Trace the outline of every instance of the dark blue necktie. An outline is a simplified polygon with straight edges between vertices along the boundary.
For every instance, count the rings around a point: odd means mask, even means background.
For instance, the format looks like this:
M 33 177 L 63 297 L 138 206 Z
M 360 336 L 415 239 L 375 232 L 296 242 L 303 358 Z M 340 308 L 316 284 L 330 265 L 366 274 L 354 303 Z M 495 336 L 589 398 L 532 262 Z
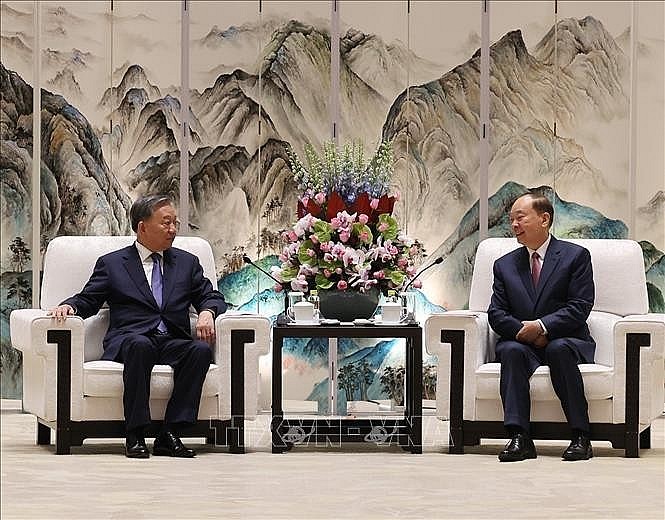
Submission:
M 154 253 L 151 256 L 153 260 L 153 266 L 151 279 L 152 293 L 159 308 L 162 308 L 163 278 L 161 268 L 161 255 Z M 167 332 L 167 327 L 161 318 L 157 328 L 159 332 L 163 333 Z

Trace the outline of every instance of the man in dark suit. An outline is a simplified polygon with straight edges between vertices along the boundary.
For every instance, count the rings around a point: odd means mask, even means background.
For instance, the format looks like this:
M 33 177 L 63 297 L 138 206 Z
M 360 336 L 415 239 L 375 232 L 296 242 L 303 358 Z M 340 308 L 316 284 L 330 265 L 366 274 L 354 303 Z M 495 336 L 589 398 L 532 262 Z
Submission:
M 504 423 L 511 439 L 499 456 L 499 460 L 505 462 L 536 458 L 536 450 L 530 435 L 530 410 L 529 379 L 539 365 L 548 365 L 553 386 L 572 431 L 572 441 L 563 454 L 563 460 L 585 460 L 593 457 L 589 434 L 588 407 L 578 363 L 593 363 L 596 342 L 591 338 L 586 321 L 593 306 L 595 293 L 591 260 L 588 250 L 572 243 L 558 240 L 549 234 L 555 210 L 549 200 L 541 195 L 530 193 L 518 198 L 513 204 L 510 215 L 511 227 L 519 243 L 525 246 L 503 256 L 495 261 L 493 293 L 488 312 L 490 325 L 500 337 L 496 347 L 496 355 L 501 364 L 500 389 L 504 412 Z
M 174 371 L 174 388 L 166 409 L 163 426 L 153 445 L 153 454 L 180 457 L 194 457 L 196 452 L 183 445 L 178 435 L 179 429 L 197 420 L 202 388 L 212 357 L 211 345 L 215 336 L 214 318 L 227 309 L 224 298 L 204 275 L 197 256 L 171 246 L 179 227 L 176 211 L 170 198 L 162 195 L 142 197 L 133 204 L 130 213 L 132 228 L 138 236 L 133 245 L 100 257 L 88 282 L 80 293 L 64 301 L 49 312 L 57 320 L 62 320 L 68 315 L 77 315 L 86 318 L 96 314 L 106 301 L 110 309 L 110 324 L 104 340 L 104 359 L 123 363 L 124 394 L 123 399 L 126 428 L 126 456 L 132 458 L 149 458 L 144 436 L 145 427 L 151 423 L 149 404 L 151 372 L 155 364 L 169 364 Z M 196 326 L 197 340 L 191 337 L 189 314 L 190 304 L 199 313 Z

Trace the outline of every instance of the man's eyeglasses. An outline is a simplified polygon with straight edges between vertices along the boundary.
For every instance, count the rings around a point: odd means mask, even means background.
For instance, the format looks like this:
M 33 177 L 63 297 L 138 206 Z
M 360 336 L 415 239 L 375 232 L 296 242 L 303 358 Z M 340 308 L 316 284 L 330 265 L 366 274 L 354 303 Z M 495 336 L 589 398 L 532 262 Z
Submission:
M 176 232 L 180 230 L 180 224 L 181 224 L 179 220 L 165 220 L 161 222 L 160 221 L 160 226 L 163 228 L 167 230 L 171 228 L 172 226 L 175 228 Z

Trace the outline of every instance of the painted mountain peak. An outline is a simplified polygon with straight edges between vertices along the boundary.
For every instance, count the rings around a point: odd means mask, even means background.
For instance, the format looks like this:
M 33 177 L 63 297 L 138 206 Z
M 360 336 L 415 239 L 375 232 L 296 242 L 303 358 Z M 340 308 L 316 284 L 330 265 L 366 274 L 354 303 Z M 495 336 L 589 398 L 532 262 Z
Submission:
M 446 260 L 439 269 L 424 275 L 423 280 L 429 298 L 449 309 L 465 308 L 468 300 L 476 248 L 478 244 L 479 218 L 479 205 L 477 201 L 462 217 L 453 233 L 443 242 L 441 246 L 431 253 L 431 257 L 443 256 Z M 553 234 L 559 238 L 627 238 L 628 230 L 625 224 L 618 220 L 608 218 L 594 209 L 577 203 L 561 199 L 557 193 L 549 186 L 541 186 L 531 188 L 544 194 L 552 201 L 555 208 L 555 217 Z M 528 192 L 530 188 L 518 183 L 511 181 L 505 184 L 488 199 L 488 236 L 493 237 L 512 237 L 509 219 L 510 208 L 518 197 Z M 438 283 L 427 283 L 434 277 Z
M 555 82 L 554 67 L 549 61 L 554 42 L 554 28 L 541 40 L 532 55 L 527 49 L 520 30 L 510 31 L 490 47 L 490 69 L 492 89 L 497 93 L 490 98 L 490 190 L 494 191 L 517 173 L 530 185 L 538 185 L 556 178 L 557 190 L 563 197 L 594 201 L 594 193 L 605 192 L 598 209 L 605 212 L 614 212 L 625 195 L 623 183 L 597 168 L 587 157 L 583 146 L 566 136 L 566 130 L 596 117 L 607 120 L 625 117 L 627 105 L 622 85 L 626 59 L 600 22 L 589 16 L 581 20 L 567 19 L 560 21 L 556 32 L 559 43 L 567 49 L 565 58 L 560 57 L 559 66 L 566 69 L 566 74 L 558 74 Z M 478 50 L 468 61 L 452 69 L 437 80 L 411 88 L 399 95 L 389 110 L 383 129 L 383 139 L 395 141 L 398 186 L 411 210 L 406 216 L 409 234 L 423 238 L 429 250 L 438 245 L 433 237 L 429 238 L 432 222 L 443 220 L 443 234 L 452 232 L 452 227 L 477 197 L 479 158 L 477 151 L 480 127 L 480 54 Z M 553 129 L 556 112 L 560 130 L 555 137 Z M 588 79 L 590 75 L 599 79 L 591 86 Z M 576 59 L 569 58 L 575 49 Z
M 42 207 L 40 212 L 43 236 L 47 240 L 57 235 L 78 234 L 123 234 L 129 232 L 128 213 L 130 202 L 104 161 L 100 144 L 92 128 L 83 116 L 61 96 L 42 89 L 42 158 L 41 175 Z M 32 112 L 32 89 L 17 73 L 7 70 L 0 62 L 0 90 L 2 94 L 2 119 L 3 171 L 13 173 L 3 177 L 2 204 L 2 236 L 23 236 L 27 217 L 25 208 L 30 206 L 29 194 L 32 163 Z
M 117 87 L 110 87 L 104 93 L 100 101 L 100 107 L 111 111 L 120 105 L 128 90 L 132 88 L 136 88 L 143 89 L 152 101 L 162 96 L 158 87 L 150 82 L 143 67 L 137 64 L 131 64 L 124 73 L 120 82 Z

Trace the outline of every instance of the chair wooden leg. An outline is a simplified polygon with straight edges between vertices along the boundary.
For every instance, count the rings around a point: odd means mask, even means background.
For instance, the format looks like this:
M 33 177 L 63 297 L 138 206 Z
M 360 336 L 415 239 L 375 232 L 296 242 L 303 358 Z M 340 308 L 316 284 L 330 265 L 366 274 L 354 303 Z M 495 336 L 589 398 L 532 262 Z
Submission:
M 626 432 L 625 457 L 628 458 L 639 458 L 639 447 L 640 435 L 630 432 Z
M 650 426 L 640 433 L 639 441 L 639 445 L 640 449 L 650 449 L 651 447 L 651 428 Z
M 450 392 L 449 422 L 450 442 L 448 450 L 450 454 L 464 454 L 464 433 L 463 410 L 464 394 L 463 396 L 464 374 L 464 339 L 465 335 L 463 330 L 441 330 L 441 341 L 451 344 Z
M 55 441 L 56 447 L 56 455 L 67 455 L 71 454 L 71 439 L 70 430 L 63 428 L 58 428 L 56 425 L 56 437 Z
M 42 424 L 39 422 L 37 422 L 37 445 L 50 445 L 51 439 L 51 428 Z
M 450 428 L 449 450 L 449 454 L 464 454 L 464 434 L 462 429 L 457 429 Z
M 245 454 L 244 437 L 244 417 L 232 417 L 231 425 L 227 432 L 227 438 L 230 453 L 239 454 Z

